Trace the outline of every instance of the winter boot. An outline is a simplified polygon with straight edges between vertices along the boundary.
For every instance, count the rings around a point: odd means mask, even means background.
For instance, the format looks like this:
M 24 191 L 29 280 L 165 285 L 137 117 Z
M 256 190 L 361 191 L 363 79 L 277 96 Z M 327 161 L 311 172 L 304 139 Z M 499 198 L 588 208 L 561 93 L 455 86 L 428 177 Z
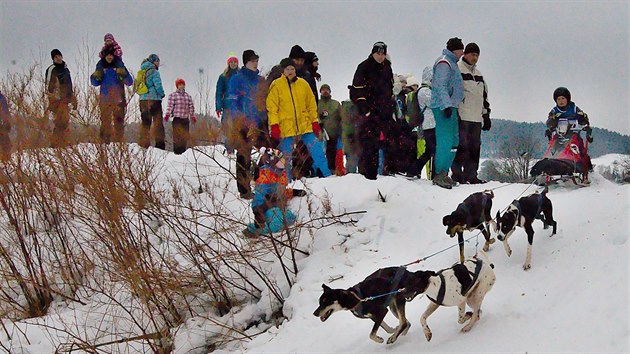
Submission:
M 443 172 L 441 173 L 437 173 L 433 178 L 433 184 L 441 187 L 447 189 L 452 189 L 453 183 L 452 185 L 452 180 L 448 177 L 447 173 Z

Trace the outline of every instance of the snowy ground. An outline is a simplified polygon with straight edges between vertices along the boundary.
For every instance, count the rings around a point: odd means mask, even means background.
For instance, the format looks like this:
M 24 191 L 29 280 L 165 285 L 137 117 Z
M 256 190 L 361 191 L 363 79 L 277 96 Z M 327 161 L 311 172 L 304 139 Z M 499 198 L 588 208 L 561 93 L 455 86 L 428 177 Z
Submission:
M 554 217 L 558 223 L 558 234 L 549 238 L 551 230 L 543 230 L 542 223 L 536 221 L 532 265 L 529 271 L 523 271 L 527 243 L 524 231 L 520 227 L 510 239 L 513 255 L 507 257 L 500 242 L 494 243 L 488 254 L 495 267 L 497 282 L 485 300 L 481 319 L 469 333 L 460 334 L 456 308 L 440 308 L 427 321 L 434 334 L 431 343 L 425 339 L 418 319 L 429 301 L 421 296 L 407 305 L 407 316 L 412 325 L 408 333 L 392 345 L 378 344 L 367 338 L 373 321 L 355 318 L 350 312 L 334 313 L 324 324 L 314 315 L 323 282 L 334 288 L 351 287 L 379 268 L 404 264 L 454 245 L 456 241 L 447 236 L 441 222 L 468 194 L 496 187 L 492 216 L 520 195 L 532 194 L 537 188 L 532 186 L 491 182 L 482 186 L 463 185 L 449 191 L 433 186 L 426 180 L 410 180 L 400 177 L 381 177 L 376 181 L 370 181 L 357 174 L 348 176 L 305 180 L 306 187 L 315 195 L 329 194 L 334 209 L 367 212 L 354 217 L 359 220 L 355 226 L 334 226 L 318 231 L 313 241 L 306 242 L 311 255 L 300 260 L 296 284 L 291 288 L 283 311 L 288 320 L 247 342 L 233 344 L 221 352 L 285 352 L 290 353 L 313 352 L 328 353 L 351 352 L 431 352 L 454 353 L 487 352 L 501 353 L 578 352 L 629 353 L 628 254 L 630 186 L 614 184 L 594 174 L 591 187 L 553 186 L 548 194 L 554 205 Z M 29 333 L 30 342 L 12 343 L 24 353 L 52 353 L 50 342 L 58 342 L 49 331 L 18 324 L 21 330 Z M 197 346 L 200 336 L 194 333 L 194 319 L 188 321 L 177 334 L 175 353 L 201 353 L 190 349 Z M 409 270 L 427 269 L 437 270 L 451 266 L 458 258 L 458 249 L 452 248 L 419 264 L 410 266 Z M 169 154 L 165 163 L 183 172 L 189 153 L 179 157 Z M 46 323 L 52 323 L 59 317 L 77 316 L 68 308 L 59 308 L 46 318 Z M 264 305 L 253 304 L 242 313 L 265 312 Z M 466 255 L 473 256 L 476 251 L 476 238 L 466 245 Z M 240 315 L 226 315 L 224 321 L 231 323 L 241 321 Z M 386 196 L 386 203 L 378 201 L 378 189 Z M 395 326 L 395 318 L 390 313 L 385 321 Z M 302 206 L 303 201 L 292 201 L 291 207 Z M 594 164 L 607 164 L 608 159 L 596 160 Z M 248 333 L 259 333 L 261 328 L 251 328 Z M 99 321 L 87 316 L 79 321 Z M 466 239 L 475 233 L 465 233 Z M 0 330 L 0 340 L 6 340 Z

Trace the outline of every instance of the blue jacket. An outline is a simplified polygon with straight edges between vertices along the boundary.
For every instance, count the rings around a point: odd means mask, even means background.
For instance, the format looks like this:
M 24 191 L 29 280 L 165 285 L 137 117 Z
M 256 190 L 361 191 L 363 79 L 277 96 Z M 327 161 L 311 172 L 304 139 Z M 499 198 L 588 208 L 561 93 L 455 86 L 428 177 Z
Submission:
M 226 78 L 226 73 L 223 73 L 219 76 L 216 87 L 215 102 L 216 111 L 222 111 L 225 107 L 225 101 L 227 97 L 228 84 L 230 80 L 238 71 L 238 69 L 229 69 Z
M 148 88 L 148 92 L 146 94 L 140 95 L 139 101 L 148 100 L 161 100 L 165 95 L 162 84 L 160 74 L 158 70 L 153 63 L 145 60 L 141 65 L 141 69 L 147 70 L 146 77 L 146 84 Z
M 110 103 L 124 105 L 126 104 L 124 85 L 131 86 L 133 83 L 133 79 L 129 71 L 125 69 L 127 71 L 127 75 L 121 80 L 117 75 L 115 66 L 103 67 L 103 75 L 100 81 L 96 80 L 93 76 L 90 76 L 91 84 L 96 87 L 100 86 L 100 104 Z
M 432 92 L 430 107 L 433 108 L 443 110 L 449 107 L 457 108 L 463 100 L 464 96 L 463 80 L 457 62 L 457 58 L 449 49 L 444 49 L 441 57 L 437 59 L 433 67 Z
M 245 116 L 247 120 L 257 125 L 264 120 L 266 111 L 264 92 L 264 81 L 263 77 L 259 75 L 259 70 L 252 71 L 243 66 L 229 81 L 228 87 L 228 91 L 224 109 L 228 110 L 229 116 L 236 116 L 241 115 Z

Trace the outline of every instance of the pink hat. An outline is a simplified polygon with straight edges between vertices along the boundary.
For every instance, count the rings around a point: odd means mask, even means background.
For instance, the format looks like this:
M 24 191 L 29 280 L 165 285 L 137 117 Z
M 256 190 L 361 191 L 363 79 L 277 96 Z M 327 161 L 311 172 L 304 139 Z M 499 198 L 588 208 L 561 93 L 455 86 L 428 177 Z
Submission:
M 238 58 L 236 57 L 234 52 L 230 52 L 229 55 L 230 55 L 227 60 L 227 61 L 228 66 L 231 62 L 234 62 L 238 64 Z
M 107 39 L 114 41 L 115 41 L 114 37 L 111 33 L 107 33 L 106 35 L 105 33 L 104 40 L 105 41 L 109 40 Z

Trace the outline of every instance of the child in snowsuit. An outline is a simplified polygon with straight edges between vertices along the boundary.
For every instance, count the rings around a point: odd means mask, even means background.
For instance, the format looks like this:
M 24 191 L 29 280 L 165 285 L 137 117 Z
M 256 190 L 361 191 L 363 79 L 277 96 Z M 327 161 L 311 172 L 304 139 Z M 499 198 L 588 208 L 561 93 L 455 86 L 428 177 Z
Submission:
M 285 169 L 286 159 L 280 150 L 264 147 L 259 150 L 260 156 L 258 163 L 258 170 L 255 177 L 256 185 L 254 191 L 254 197 L 251 204 L 255 220 L 253 224 L 249 224 L 245 234 L 250 237 L 256 237 L 263 233 L 271 233 L 279 231 L 286 225 L 290 225 L 295 221 L 296 217 L 290 210 L 286 210 L 287 201 L 294 196 L 305 196 L 305 190 L 288 188 L 287 170 Z

